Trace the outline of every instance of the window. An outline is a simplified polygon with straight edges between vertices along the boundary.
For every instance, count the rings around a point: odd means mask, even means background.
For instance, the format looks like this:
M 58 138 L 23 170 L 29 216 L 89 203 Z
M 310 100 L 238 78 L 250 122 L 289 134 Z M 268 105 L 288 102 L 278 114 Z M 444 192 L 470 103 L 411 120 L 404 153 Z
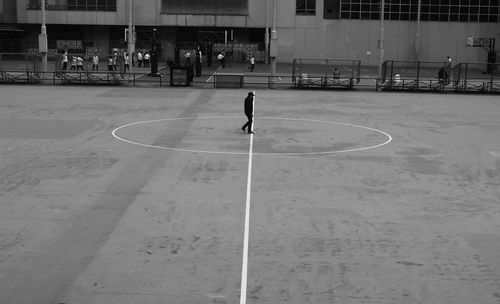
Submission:
M 68 0 L 64 1 L 58 0 L 46 0 L 46 9 L 51 10 L 67 10 L 90 11 L 116 11 L 116 0 Z M 41 0 L 30 0 L 28 5 L 28 9 L 41 9 Z
M 299 15 L 315 15 L 316 13 L 316 0 L 296 0 L 296 14 Z
M 181 14 L 192 15 L 196 14 L 215 15 L 248 15 L 248 0 L 172 0 L 161 0 L 161 12 L 164 14 Z M 135 1 L 139 3 L 139 0 Z
M 340 0 L 324 0 L 324 19 L 339 19 L 340 17 Z
M 499 22 L 500 16 L 500 0 L 397 0 L 385 0 L 385 14 L 384 18 L 388 20 L 418 20 L 418 4 L 420 1 L 420 18 L 422 21 L 463 22 Z M 340 11 L 338 15 L 342 19 L 369 19 L 376 20 L 380 18 L 380 0 L 337 0 L 335 5 Z M 299 2 L 301 10 L 305 10 L 308 1 L 301 1 L 297 0 L 297 14 L 299 10 Z M 332 3 L 332 0 L 325 0 L 325 10 L 326 8 L 326 3 Z M 325 19 L 335 19 L 329 18 L 325 17 Z

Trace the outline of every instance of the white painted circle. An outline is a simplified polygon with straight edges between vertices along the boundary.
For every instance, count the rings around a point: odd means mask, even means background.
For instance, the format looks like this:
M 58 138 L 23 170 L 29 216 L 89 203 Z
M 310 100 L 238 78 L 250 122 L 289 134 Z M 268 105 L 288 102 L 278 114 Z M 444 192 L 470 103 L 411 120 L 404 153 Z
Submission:
M 290 121 L 316 123 L 335 125 L 357 128 L 383 135 L 387 139 L 384 141 L 373 145 L 357 148 L 322 151 L 314 152 L 253 152 L 254 155 L 311 155 L 330 154 L 363 151 L 377 148 L 389 144 L 392 140 L 391 135 L 383 131 L 377 129 L 359 125 L 347 123 L 311 119 L 295 118 L 271 117 L 257 117 L 256 120 L 273 120 Z M 216 154 L 237 155 L 247 155 L 249 152 L 220 151 L 196 149 L 187 149 L 147 144 L 132 140 L 127 139 L 122 137 L 117 134 L 120 130 L 133 126 L 167 121 L 205 119 L 237 119 L 242 120 L 242 117 L 228 117 L 224 116 L 220 117 L 214 117 L 209 116 L 205 117 L 179 117 L 142 121 L 126 124 L 115 129 L 112 132 L 113 137 L 119 140 L 127 143 L 145 147 L 183 152 Z M 257 132 L 256 137 L 260 134 Z

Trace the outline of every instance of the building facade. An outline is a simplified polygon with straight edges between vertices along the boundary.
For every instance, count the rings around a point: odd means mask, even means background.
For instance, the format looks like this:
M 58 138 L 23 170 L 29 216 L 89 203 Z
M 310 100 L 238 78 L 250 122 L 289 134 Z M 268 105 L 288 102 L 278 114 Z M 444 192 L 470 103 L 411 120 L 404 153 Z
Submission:
M 296 58 L 327 58 L 360 59 L 364 65 L 378 65 L 381 33 L 381 0 L 140 0 L 134 0 L 132 10 L 136 49 L 147 49 L 151 47 L 154 34 L 163 59 L 174 59 L 185 50 L 193 49 L 200 44 L 205 51 L 209 46 L 215 55 L 219 50 L 225 50 L 235 61 L 244 60 L 251 54 L 262 60 L 266 57 L 266 30 L 276 25 L 277 35 L 277 62 L 289 62 Z M 470 47 L 471 37 L 489 39 L 493 41 L 500 39 L 500 0 L 386 0 L 384 7 L 384 58 L 388 60 L 407 60 L 440 61 L 449 56 L 456 62 L 483 62 L 487 59 L 487 47 Z M 114 49 L 126 48 L 125 31 L 129 22 L 129 0 L 46 0 L 46 20 L 50 51 L 54 52 L 60 49 L 74 49 L 80 52 L 108 54 Z M 36 51 L 42 16 L 41 0 L 0 0 L 0 53 Z

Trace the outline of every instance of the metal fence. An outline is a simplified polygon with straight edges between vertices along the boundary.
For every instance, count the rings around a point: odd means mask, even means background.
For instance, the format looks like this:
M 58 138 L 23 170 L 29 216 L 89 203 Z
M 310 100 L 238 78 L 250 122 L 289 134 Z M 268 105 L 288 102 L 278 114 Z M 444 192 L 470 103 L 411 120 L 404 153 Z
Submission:
M 472 63 L 459 63 L 453 66 L 446 62 L 399 61 L 385 61 L 382 66 L 382 76 L 378 85 L 378 90 L 405 91 L 462 92 L 473 92 L 498 93 L 498 88 L 500 84 L 500 79 L 498 74 L 500 70 L 500 64 Z
M 292 63 L 292 80 L 295 86 L 299 88 L 319 88 L 323 89 L 334 88 L 344 88 L 351 89 L 360 82 L 360 72 L 361 60 L 331 59 L 313 59 L 295 58 Z
M 62 69 L 61 55 L 49 57 L 47 70 L 41 70 L 41 55 L 35 54 L 0 53 L 0 83 L 13 84 L 17 83 L 67 85 L 98 85 L 163 87 L 186 86 L 204 88 L 244 88 L 313 89 L 361 89 L 366 90 L 447 92 L 500 93 L 500 64 L 470 63 L 460 63 L 452 67 L 441 62 L 402 62 L 390 61 L 383 63 L 382 78 L 371 77 L 358 74 L 358 64 L 353 68 L 349 67 L 348 80 L 353 82 L 343 85 L 330 86 L 328 81 L 342 81 L 342 75 L 339 80 L 333 75 L 325 75 L 328 71 L 311 72 L 311 75 L 319 75 L 320 84 L 298 86 L 299 81 L 307 80 L 295 69 L 291 72 L 286 72 L 286 67 L 275 76 L 271 76 L 269 72 L 262 73 L 246 72 L 237 73 L 205 71 L 205 74 L 194 75 L 193 71 L 186 70 L 174 72 L 163 63 L 158 65 L 159 72 L 152 76 L 149 69 L 138 69 L 134 68 L 134 72 L 125 71 L 123 60 L 118 60 L 115 68 L 108 70 L 106 60 L 102 60 L 98 70 L 92 70 L 92 61 L 86 56 L 83 65 L 80 69 L 71 69 L 71 56 L 66 70 Z M 232 71 L 241 70 L 242 67 L 233 67 Z

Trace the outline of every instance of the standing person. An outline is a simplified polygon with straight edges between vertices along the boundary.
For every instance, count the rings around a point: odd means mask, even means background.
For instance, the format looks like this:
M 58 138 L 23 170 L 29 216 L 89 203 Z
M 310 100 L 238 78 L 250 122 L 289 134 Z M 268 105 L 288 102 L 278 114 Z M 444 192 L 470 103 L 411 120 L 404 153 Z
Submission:
M 333 71 L 333 76 L 334 80 L 339 80 L 340 78 L 340 72 L 338 68 L 336 66 Z
M 143 59 L 143 55 L 141 51 L 140 50 L 137 54 L 138 67 L 141 67 L 142 65 Z
M 115 51 L 113 54 L 113 67 L 114 71 L 115 71 L 119 70 L 117 68 L 117 63 L 118 53 Z
M 452 61 L 452 60 L 450 56 L 447 56 L 446 63 L 449 69 L 450 67 L 451 69 Z
M 143 58 L 144 63 L 144 67 L 149 67 L 150 60 L 150 56 L 149 52 L 146 52 Z
M 110 55 L 108 59 L 108 71 L 112 71 L 110 72 L 114 71 L 114 66 L 113 62 L 114 64 L 113 56 Z
M 225 52 L 224 51 L 220 54 L 222 54 L 222 68 L 225 68 L 225 60 L 226 62 L 225 56 Z
M 248 128 L 248 134 L 255 134 L 252 130 L 253 116 L 253 108 L 254 96 L 253 92 L 249 92 L 247 97 L 245 98 L 244 103 L 244 108 L 245 116 L 246 114 L 248 120 L 246 124 L 241 127 L 241 128 L 245 133 L 245 129 Z
M 72 56 L 72 62 L 70 70 L 76 70 L 77 60 L 75 56 Z
M 64 50 L 64 52 L 62 58 L 62 70 L 66 71 L 68 62 L 68 54 L 67 50 Z
M 185 64 L 186 66 L 190 65 L 191 61 L 191 52 L 189 51 L 188 50 L 185 54 Z
M 254 70 L 255 64 L 255 58 L 252 56 L 249 61 L 250 65 L 248 68 L 250 71 L 251 72 L 255 71 Z
M 82 58 L 78 56 L 76 59 L 76 62 L 77 70 L 84 70 L 83 65 L 83 60 Z
M 97 53 L 96 52 L 92 59 L 92 71 L 96 70 L 97 72 L 99 69 L 99 58 Z
M 130 58 L 128 54 L 126 53 L 124 53 L 124 71 L 130 71 Z
M 202 53 L 200 48 L 198 46 L 198 50 L 196 52 L 196 63 L 195 67 L 196 71 L 196 76 L 199 77 L 201 76 L 202 70 Z
M 223 52 L 220 52 L 217 57 L 217 58 L 219 62 L 219 68 L 222 68 L 223 66 L 223 61 L 224 55 L 223 57 Z

